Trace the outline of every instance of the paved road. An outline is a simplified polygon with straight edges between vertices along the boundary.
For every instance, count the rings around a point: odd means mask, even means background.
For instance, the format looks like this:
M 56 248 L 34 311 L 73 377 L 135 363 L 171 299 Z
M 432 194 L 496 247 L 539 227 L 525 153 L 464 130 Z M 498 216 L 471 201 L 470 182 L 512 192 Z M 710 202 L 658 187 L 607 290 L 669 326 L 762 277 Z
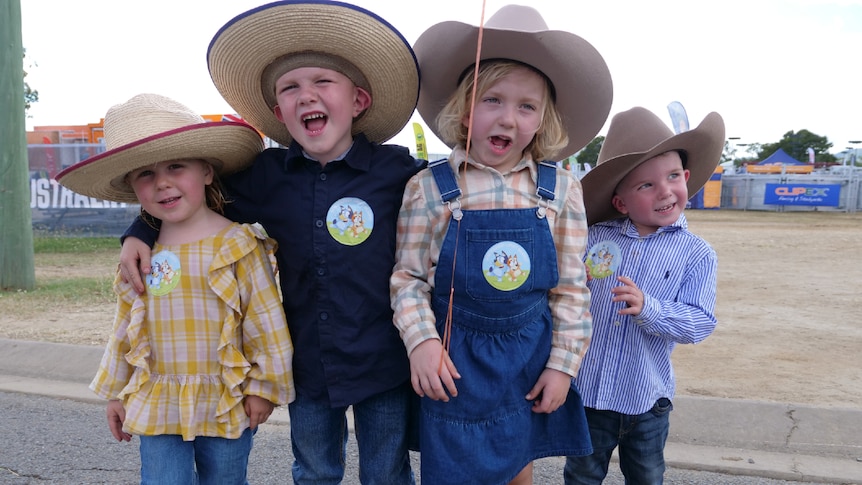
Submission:
M 140 465 L 136 439 L 129 443 L 119 443 L 113 440 L 105 422 L 103 404 L 12 392 L 0 392 L 0 484 L 19 485 L 60 484 L 66 485 L 89 484 L 138 484 Z M 283 421 L 276 419 L 273 424 L 262 425 L 256 437 L 250 465 L 249 480 L 254 485 L 291 484 L 289 427 Z M 673 485 L 803 485 L 823 482 L 789 481 L 677 469 L 667 471 L 665 484 Z M 536 485 L 562 483 L 562 458 L 550 458 L 537 462 L 534 480 Z M 350 440 L 348 461 L 350 465 L 344 483 L 348 485 L 358 484 L 355 441 Z M 621 475 L 615 471 L 605 480 L 605 485 L 623 485 Z M 418 470 L 418 456 L 413 456 L 414 470 Z

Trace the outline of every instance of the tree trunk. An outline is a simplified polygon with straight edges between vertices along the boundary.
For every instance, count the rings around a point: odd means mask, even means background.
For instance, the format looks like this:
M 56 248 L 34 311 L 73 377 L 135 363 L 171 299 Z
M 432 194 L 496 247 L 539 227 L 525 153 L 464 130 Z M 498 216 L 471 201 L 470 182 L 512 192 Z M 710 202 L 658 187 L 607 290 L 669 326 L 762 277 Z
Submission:
M 20 0 L 5 0 L 0 3 L 0 47 L 0 91 L 0 145 L 0 290 L 14 289 L 31 290 L 35 288 L 35 275 L 32 224 L 30 206 L 29 168 L 25 128 L 23 61 Z

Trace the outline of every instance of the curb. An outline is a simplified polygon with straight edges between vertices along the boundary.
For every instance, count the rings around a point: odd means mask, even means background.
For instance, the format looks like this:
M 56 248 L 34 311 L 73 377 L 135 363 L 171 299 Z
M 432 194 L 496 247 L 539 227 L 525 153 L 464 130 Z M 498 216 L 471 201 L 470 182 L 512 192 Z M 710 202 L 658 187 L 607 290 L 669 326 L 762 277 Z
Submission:
M 736 475 L 768 478 L 781 480 L 839 484 L 862 484 L 862 410 L 841 408 L 823 408 L 792 404 L 729 399 L 677 396 L 674 401 L 669 438 L 665 450 L 667 467 Z M 97 370 L 103 351 L 102 347 L 0 339 L 0 391 L 30 394 L 94 403 L 104 403 L 88 389 L 88 385 Z M 276 408 L 268 423 L 289 426 L 287 407 Z

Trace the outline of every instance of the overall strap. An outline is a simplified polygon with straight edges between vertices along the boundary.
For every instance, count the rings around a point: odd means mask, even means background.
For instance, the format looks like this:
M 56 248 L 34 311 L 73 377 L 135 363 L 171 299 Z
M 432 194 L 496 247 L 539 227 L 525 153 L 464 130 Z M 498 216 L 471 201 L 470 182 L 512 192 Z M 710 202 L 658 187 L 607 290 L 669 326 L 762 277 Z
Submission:
M 452 170 L 447 159 L 442 159 L 428 164 L 428 168 L 431 170 L 441 194 L 442 201 L 446 203 L 460 196 L 461 191 L 457 184 Z
M 537 195 L 541 198 L 549 200 L 555 200 L 556 176 L 556 172 L 557 168 L 556 163 L 549 161 L 541 161 L 538 166 L 538 170 Z
M 460 197 L 462 193 L 455 180 L 454 173 L 449 164 L 447 158 L 430 163 L 428 166 L 431 170 L 441 194 L 441 199 L 451 212 L 454 220 L 460 221 L 463 216 L 460 201 Z
M 545 219 L 549 201 L 555 199 L 556 177 L 556 172 L 557 168 L 556 163 L 549 161 L 543 161 L 538 164 L 537 187 L 537 193 L 539 200 L 539 206 L 536 212 L 536 216 L 540 219 Z

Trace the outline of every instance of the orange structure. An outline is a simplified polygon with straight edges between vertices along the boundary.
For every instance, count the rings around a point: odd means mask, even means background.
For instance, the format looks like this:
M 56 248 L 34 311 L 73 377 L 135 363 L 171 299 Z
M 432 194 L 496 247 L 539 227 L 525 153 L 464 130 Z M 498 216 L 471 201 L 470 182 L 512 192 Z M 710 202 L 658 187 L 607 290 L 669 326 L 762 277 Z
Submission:
M 789 174 L 803 174 L 812 173 L 814 169 L 814 165 L 800 165 L 786 164 L 764 165 L 748 164 L 746 168 L 747 173 L 774 174 L 786 173 Z
M 104 139 L 104 119 L 100 119 L 98 123 L 89 123 L 85 125 L 66 125 L 44 126 L 35 126 L 32 131 L 27 132 L 27 144 L 70 144 L 79 143 L 102 144 Z M 201 116 L 207 121 L 213 122 L 230 121 L 235 121 L 239 122 L 243 121 L 238 115 L 226 114 L 208 114 Z

